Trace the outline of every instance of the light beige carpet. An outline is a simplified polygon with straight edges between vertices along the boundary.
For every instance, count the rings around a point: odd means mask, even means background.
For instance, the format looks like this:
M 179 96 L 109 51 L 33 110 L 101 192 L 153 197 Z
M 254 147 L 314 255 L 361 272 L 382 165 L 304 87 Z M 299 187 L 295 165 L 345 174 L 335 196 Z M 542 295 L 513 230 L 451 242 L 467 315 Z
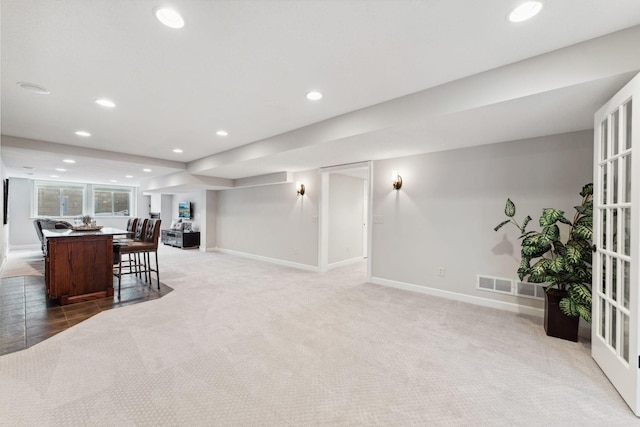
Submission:
M 639 423 L 590 357 L 588 343 L 574 343 L 546 337 L 539 319 L 364 283 L 364 266 L 348 267 L 322 274 L 300 271 L 227 255 L 162 247 L 160 253 L 161 280 L 176 290 L 160 300 L 104 312 L 25 351 L 0 357 L 0 424 L 14 426 L 52 425 L 69 426 L 262 426 L 375 425 L 456 426 L 627 426 Z
M 0 278 L 5 278 L 23 276 L 44 275 L 44 258 L 41 250 L 25 250 L 9 252 L 6 262 L 0 273 Z

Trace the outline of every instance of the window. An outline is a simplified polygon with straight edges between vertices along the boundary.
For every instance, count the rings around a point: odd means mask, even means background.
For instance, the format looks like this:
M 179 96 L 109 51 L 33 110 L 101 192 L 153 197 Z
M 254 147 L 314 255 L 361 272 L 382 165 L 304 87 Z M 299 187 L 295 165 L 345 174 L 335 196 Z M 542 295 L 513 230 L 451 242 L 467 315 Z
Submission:
M 94 216 L 129 216 L 131 211 L 130 207 L 131 205 L 132 188 L 110 188 L 96 187 L 94 190 Z
M 78 217 L 83 215 L 98 216 L 126 216 L 135 215 L 135 187 L 123 187 L 57 182 L 35 181 L 34 186 L 34 192 L 35 196 L 33 200 L 34 206 L 33 212 L 35 216 L 46 217 Z
M 56 183 L 36 183 L 37 195 L 37 209 L 36 207 L 37 216 L 79 216 L 83 214 L 85 187 L 84 185 L 79 185 Z

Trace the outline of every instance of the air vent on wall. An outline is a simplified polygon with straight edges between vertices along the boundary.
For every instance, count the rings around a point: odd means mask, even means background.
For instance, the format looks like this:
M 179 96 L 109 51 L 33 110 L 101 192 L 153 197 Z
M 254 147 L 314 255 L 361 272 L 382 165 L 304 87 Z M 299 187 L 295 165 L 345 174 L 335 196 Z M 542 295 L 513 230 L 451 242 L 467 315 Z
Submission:
M 514 281 L 510 279 L 489 276 L 477 275 L 477 288 L 481 290 L 506 294 L 535 299 L 544 299 L 544 284 L 532 283 L 516 281 L 515 286 L 514 285 Z
M 544 299 L 544 284 L 523 282 L 516 282 L 515 295 L 519 296 L 536 299 Z
M 495 292 L 509 294 L 513 294 L 513 281 L 509 279 L 487 276 L 478 275 L 477 284 L 477 288 L 482 290 Z

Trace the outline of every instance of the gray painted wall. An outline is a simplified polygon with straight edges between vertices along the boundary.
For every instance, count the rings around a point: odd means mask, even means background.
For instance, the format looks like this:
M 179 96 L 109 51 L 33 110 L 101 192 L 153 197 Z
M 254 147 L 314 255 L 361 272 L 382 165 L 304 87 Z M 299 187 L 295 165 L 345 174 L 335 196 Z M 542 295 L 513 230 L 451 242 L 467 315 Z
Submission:
M 9 205 L 8 242 L 11 247 L 16 247 L 33 245 L 39 247 L 40 243 L 33 225 L 33 219 L 31 215 L 32 180 L 28 179 L 14 178 L 10 178 L 9 191 Z
M 216 213 L 216 192 L 211 190 L 201 190 L 193 192 L 176 194 L 172 196 L 172 212 L 171 219 L 177 219 L 179 214 L 178 209 L 179 202 L 187 201 L 191 203 L 191 209 L 192 219 L 188 221 L 192 223 L 193 230 L 201 232 L 200 251 L 212 250 L 216 248 L 216 237 L 215 233 Z M 170 226 L 171 220 L 167 219 L 166 227 Z
M 330 189 L 329 198 L 329 247 L 328 260 L 329 264 L 333 264 L 363 256 L 363 210 L 364 206 L 363 193 L 363 180 L 333 172 L 329 177 L 329 185 Z
M 217 200 L 218 192 L 213 190 L 206 190 L 205 195 L 206 215 L 201 225 L 201 250 L 212 250 L 217 248 L 216 223 L 217 223 Z
M 216 238 L 218 248 L 310 266 L 317 266 L 318 256 L 318 223 L 319 177 L 317 171 L 294 173 L 294 182 L 290 183 L 261 186 L 219 191 L 217 195 Z M 296 194 L 295 181 L 303 183 L 307 189 L 304 197 Z
M 579 204 L 582 185 L 592 181 L 593 135 L 591 130 L 572 133 L 380 161 L 374 162 L 372 272 L 373 277 L 474 296 L 539 307 L 539 301 L 507 295 L 500 295 L 476 289 L 476 274 L 515 278 L 519 259 L 518 229 L 506 228 L 497 233 L 492 230 L 504 217 L 504 204 L 508 196 L 516 203 L 518 220 L 530 214 L 536 223 L 543 207 L 558 207 L 573 215 L 573 206 Z M 390 175 L 392 170 L 398 170 L 404 181 L 400 191 L 392 190 Z M 445 268 L 445 277 L 438 277 L 438 267 Z
M 166 219 L 167 223 L 167 228 L 169 227 L 172 219 L 178 219 L 179 212 L 178 207 L 179 202 L 191 202 L 191 212 L 192 218 L 189 220 L 184 220 L 192 223 L 194 230 L 200 231 L 202 222 L 206 215 L 206 209 L 205 190 L 195 192 L 183 193 L 173 195 L 171 204 L 172 210 L 171 217 Z

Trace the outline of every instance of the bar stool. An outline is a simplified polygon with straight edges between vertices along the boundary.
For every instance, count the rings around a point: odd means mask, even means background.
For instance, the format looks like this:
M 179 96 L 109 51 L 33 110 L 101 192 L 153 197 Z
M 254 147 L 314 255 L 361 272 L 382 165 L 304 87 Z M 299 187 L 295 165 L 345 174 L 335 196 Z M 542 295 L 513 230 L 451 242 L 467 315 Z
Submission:
M 143 231 L 140 235 L 140 239 L 120 244 L 114 244 L 114 256 L 118 261 L 118 266 L 117 271 L 114 271 L 114 275 L 118 277 L 118 297 L 120 300 L 121 292 L 121 279 L 123 274 L 135 274 L 140 277 L 144 273 L 145 281 L 151 283 L 151 273 L 156 271 L 158 289 L 160 289 L 159 273 L 157 252 L 161 220 L 148 219 L 144 219 Z M 131 257 L 133 254 L 135 261 L 132 266 L 130 259 L 126 261 L 124 266 L 129 271 L 122 272 L 123 262 L 122 258 L 125 253 Z M 150 262 L 150 253 L 155 252 L 155 270 Z M 140 227 L 138 222 L 136 229 L 136 238 L 137 236 L 137 231 Z

